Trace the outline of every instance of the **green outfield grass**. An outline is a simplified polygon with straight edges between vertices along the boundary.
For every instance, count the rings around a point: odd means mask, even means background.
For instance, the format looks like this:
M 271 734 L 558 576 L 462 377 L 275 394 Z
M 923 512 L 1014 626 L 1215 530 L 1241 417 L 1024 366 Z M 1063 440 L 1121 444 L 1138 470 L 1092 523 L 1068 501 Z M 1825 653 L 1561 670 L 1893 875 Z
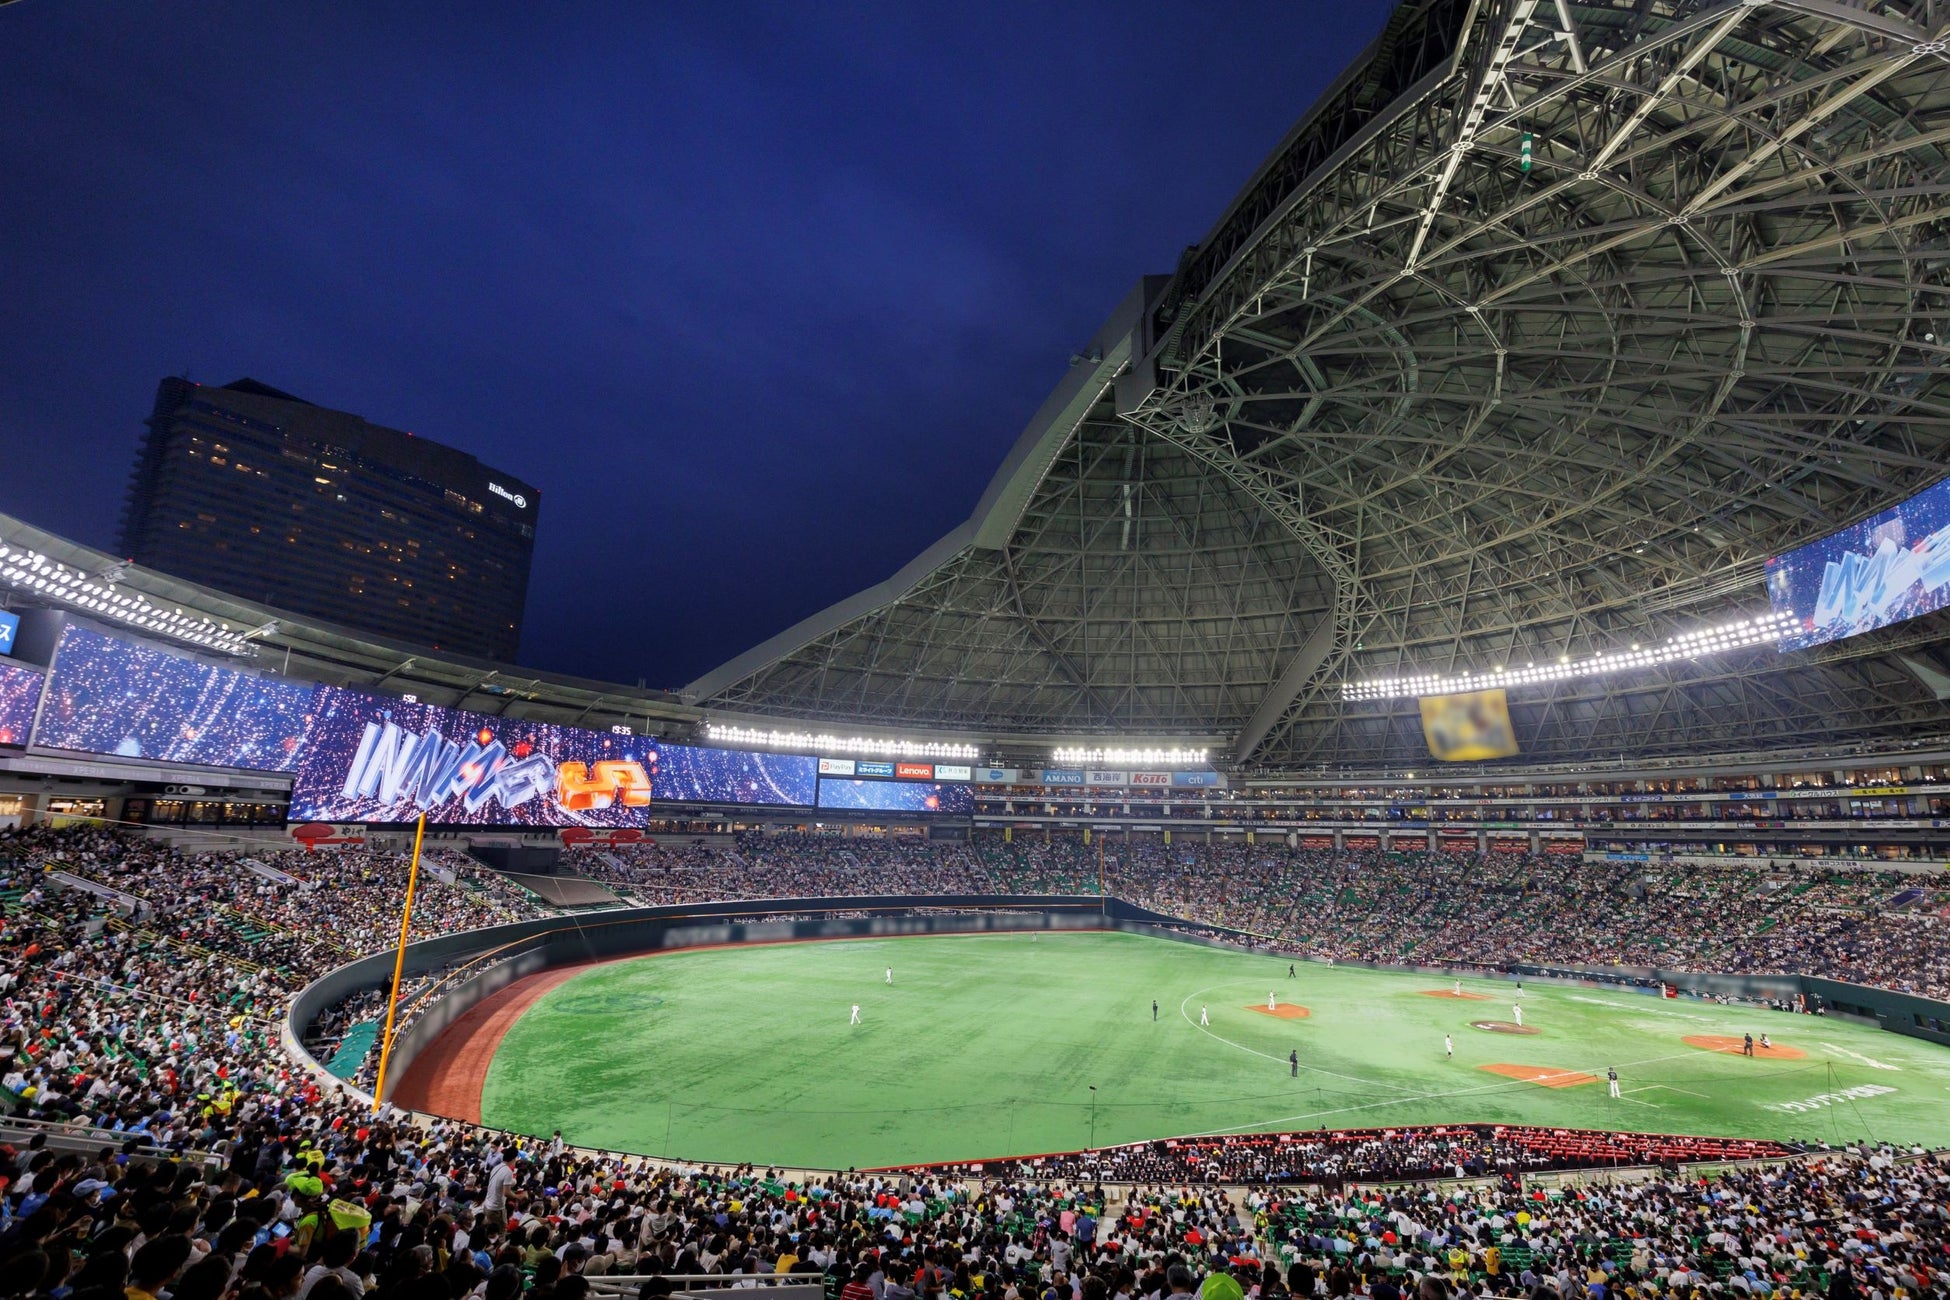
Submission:
M 1108 1144 L 1206 1132 L 1497 1122 L 1782 1139 L 1881 1139 L 1950 1145 L 1950 1049 L 1840 1020 L 1714 1006 L 1619 991 L 1528 986 L 1522 1006 L 1529 1037 L 1474 1029 L 1472 1020 L 1511 1020 L 1510 983 L 1464 980 L 1485 1002 L 1426 996 L 1446 979 L 1302 963 L 1289 980 L 1286 960 L 1114 932 L 836 941 L 722 949 L 627 960 L 592 968 L 547 994 L 509 1030 L 485 1080 L 482 1117 L 488 1125 L 542 1135 L 558 1128 L 579 1145 L 700 1159 L 843 1168 L 1077 1149 Z M 1682 1037 L 1750 1032 L 1807 1054 L 1799 1060 L 1749 1059 L 1687 1047 Z M 1623 1099 L 1609 1100 L 1603 1081 L 1558 1088 L 1483 1071 L 1487 1064 L 1621 1076 Z M 1254 1011 L 1270 994 L 1311 1011 L 1306 1019 L 1276 1019 Z M 1291 1049 L 1300 1052 L 1300 1078 L 1288 1077 Z M 856 1002 L 864 1023 L 847 1024 Z

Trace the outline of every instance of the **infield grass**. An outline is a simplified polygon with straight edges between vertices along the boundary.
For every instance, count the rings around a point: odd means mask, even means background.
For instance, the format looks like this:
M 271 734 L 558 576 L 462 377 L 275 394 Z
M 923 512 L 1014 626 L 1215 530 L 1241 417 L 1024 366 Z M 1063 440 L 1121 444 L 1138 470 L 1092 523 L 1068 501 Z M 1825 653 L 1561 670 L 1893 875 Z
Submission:
M 1501 980 L 1463 980 L 1483 1001 L 1426 995 L 1451 986 L 1446 978 L 1301 963 L 1290 980 L 1287 960 L 1122 933 L 1091 932 L 840 940 L 679 952 L 596 965 L 543 996 L 508 1032 L 488 1071 L 481 1103 L 486 1125 L 538 1135 L 559 1129 L 577 1145 L 711 1161 L 841 1168 L 1038 1153 L 1196 1133 L 1490 1122 L 1764 1138 L 1950 1143 L 1950 1050 L 1847 1021 L 1661 999 L 1625 991 L 1526 986 L 1523 1036 L 1472 1028 L 1472 1021 L 1511 1021 L 1513 985 Z M 1801 1059 L 1750 1059 L 1685 1045 L 1684 1037 L 1749 1033 L 1806 1053 Z M 1264 1014 L 1268 995 L 1310 1014 Z M 1603 1074 L 1615 1065 L 1624 1097 L 1610 1100 Z M 1298 1049 L 1301 1073 L 1290 1078 L 1288 1052 Z M 1566 1087 L 1565 1072 L 1596 1077 Z

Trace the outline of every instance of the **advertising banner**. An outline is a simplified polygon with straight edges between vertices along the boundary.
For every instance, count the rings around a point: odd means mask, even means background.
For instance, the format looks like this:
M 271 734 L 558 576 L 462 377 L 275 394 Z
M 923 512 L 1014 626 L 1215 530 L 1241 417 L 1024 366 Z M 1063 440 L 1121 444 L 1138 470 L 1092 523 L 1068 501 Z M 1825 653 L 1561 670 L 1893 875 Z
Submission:
M 0 654 L 10 655 L 14 653 L 19 624 L 19 615 L 0 610 Z
M 1439 761 L 1475 761 L 1514 756 L 1520 752 L 1509 715 L 1505 690 L 1498 689 L 1423 698 L 1418 700 L 1424 734 L 1431 755 Z
M 995 767 L 984 767 L 975 769 L 974 778 L 975 784 L 994 785 L 1012 785 L 1020 783 L 1021 770 Z
M 1129 773 L 1117 771 L 1089 771 L 1086 775 L 1087 784 L 1091 786 L 1106 787 L 1121 787 L 1129 784 Z
M 932 780 L 934 776 L 934 769 L 932 764 L 903 762 L 895 764 L 895 774 L 898 779 L 905 779 Z
M 833 776 L 850 777 L 856 775 L 856 764 L 854 760 L 837 758 L 820 758 L 818 762 L 818 775 L 823 776 Z
M 321 848 L 346 848 L 363 846 L 366 842 L 364 827 L 355 825 L 337 825 L 321 822 L 306 822 L 290 826 L 288 834 L 308 852 Z
M 1169 787 L 1171 783 L 1171 774 L 1167 772 L 1133 772 L 1130 778 L 1130 785 L 1140 787 Z
M 885 781 L 828 778 L 819 780 L 818 805 L 821 809 L 877 811 L 922 814 L 940 814 L 967 813 L 973 811 L 973 790 L 968 786 L 915 781 Z
M 1080 770 L 1046 770 L 1039 772 L 1040 784 L 1051 785 L 1082 786 L 1085 780 L 1085 773 Z
M 895 775 L 895 766 L 892 762 L 859 760 L 855 765 L 855 771 L 858 776 L 867 777 L 883 777 L 890 778 Z
M 1215 788 L 1222 785 L 1220 774 L 1214 771 L 1179 771 L 1171 774 L 1173 786 L 1183 788 Z
M 969 782 L 973 776 L 973 769 L 966 765 L 958 765 L 936 764 L 934 768 L 934 775 L 937 780 L 956 782 Z

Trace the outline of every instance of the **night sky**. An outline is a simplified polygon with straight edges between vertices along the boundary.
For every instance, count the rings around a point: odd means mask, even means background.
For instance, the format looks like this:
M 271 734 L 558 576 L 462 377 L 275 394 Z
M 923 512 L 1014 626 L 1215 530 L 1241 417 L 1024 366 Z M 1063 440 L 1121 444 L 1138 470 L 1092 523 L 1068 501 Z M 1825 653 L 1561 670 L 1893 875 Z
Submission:
M 808 614 L 888 575 L 965 517 L 1011 444 L 1080 348 L 1141 274 L 1171 271 L 1315 98 L 1381 28 L 1388 0 L 1156 5 L 294 4 L 21 0 L 0 18 L 0 510 L 110 550 L 142 421 L 164 374 L 220 384 L 245 376 L 464 449 L 544 492 L 522 660 L 539 668 L 674 688 Z

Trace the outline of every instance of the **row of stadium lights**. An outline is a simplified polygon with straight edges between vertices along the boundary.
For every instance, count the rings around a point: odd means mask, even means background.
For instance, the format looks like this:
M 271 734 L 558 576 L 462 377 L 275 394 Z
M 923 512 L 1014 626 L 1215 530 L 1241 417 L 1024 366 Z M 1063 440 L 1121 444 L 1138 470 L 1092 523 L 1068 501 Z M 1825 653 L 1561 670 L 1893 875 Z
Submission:
M 1051 760 L 1060 767 L 1105 768 L 1183 767 L 1205 764 L 1209 750 L 1202 748 L 1071 748 L 1055 748 Z
M 28 548 L 0 545 L 0 577 L 13 587 L 147 631 L 240 656 L 250 652 L 245 636 L 205 617 L 185 614 L 180 608 L 172 611 L 152 604 L 143 596 L 116 593 L 111 585 L 89 579 L 84 572 L 70 570 L 41 553 Z
M 713 724 L 706 724 L 705 734 L 708 739 L 730 746 L 779 749 L 824 754 L 853 754 L 899 758 L 976 760 L 981 755 L 977 746 L 962 743 L 913 741 L 883 738 L 772 730 Z
M 1568 657 L 1553 665 L 1530 665 L 1514 671 L 1501 667 L 1475 675 L 1465 671 L 1452 676 L 1425 675 L 1347 683 L 1342 686 L 1343 699 L 1353 702 L 1440 695 L 1505 686 L 1559 681 L 1675 662 L 1727 650 L 1775 643 L 1796 624 L 1793 612 L 1780 611 L 1676 636 L 1657 648 L 1642 649 L 1636 644 L 1627 652 L 1600 653 L 1586 660 L 1571 662 Z

